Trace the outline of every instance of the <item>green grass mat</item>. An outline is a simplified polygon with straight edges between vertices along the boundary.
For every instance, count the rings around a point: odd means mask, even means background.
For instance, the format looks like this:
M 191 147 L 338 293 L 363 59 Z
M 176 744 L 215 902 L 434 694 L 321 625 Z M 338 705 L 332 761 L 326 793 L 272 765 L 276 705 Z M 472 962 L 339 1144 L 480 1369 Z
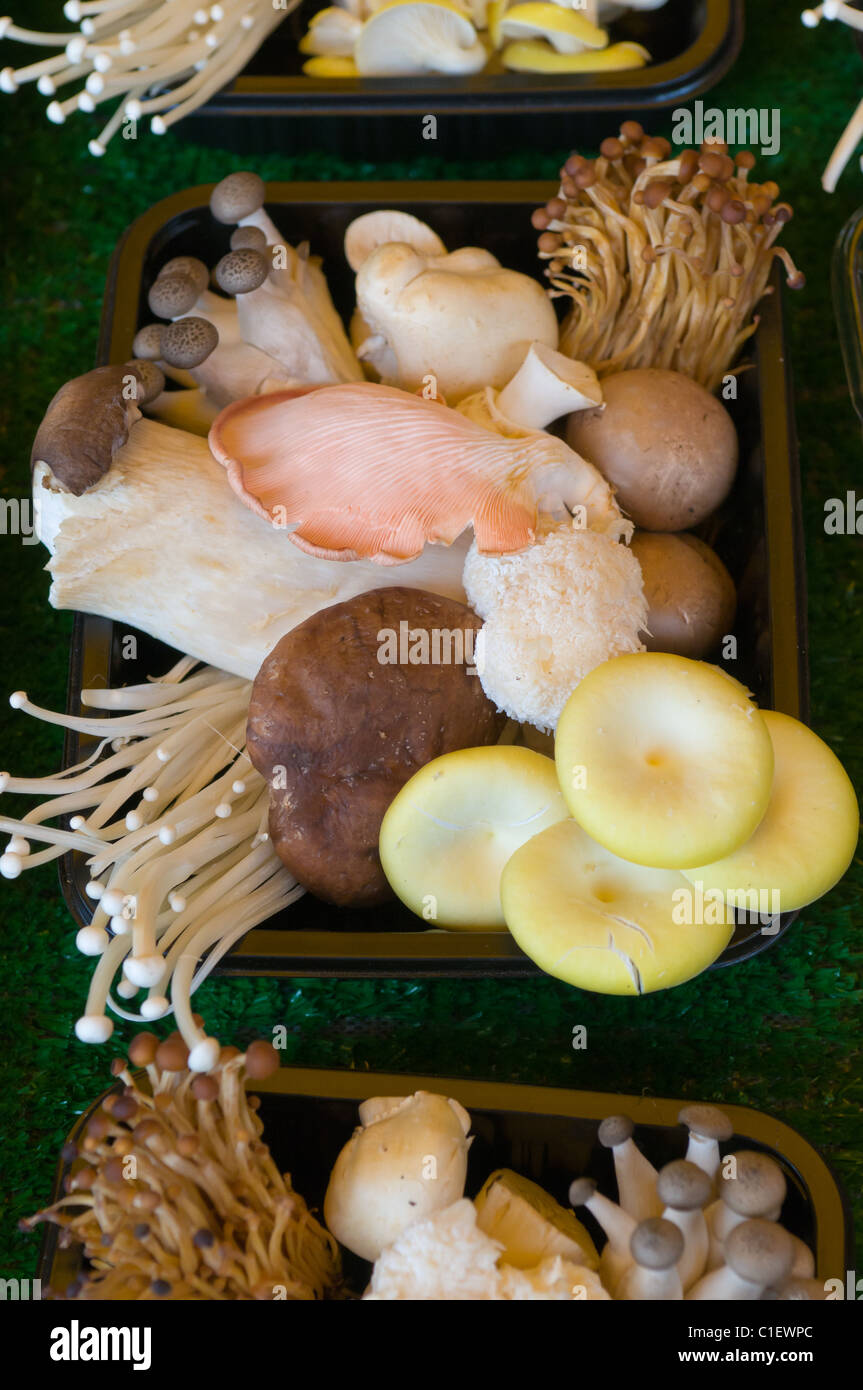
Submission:
M 209 981 L 197 999 L 212 1032 L 240 1044 L 283 1023 L 288 1029 L 287 1063 L 459 1075 L 750 1104 L 797 1126 L 835 1166 L 849 1193 L 863 1234 L 863 1089 L 859 1028 L 863 959 L 860 917 L 863 868 L 859 856 L 844 882 L 803 916 L 781 944 L 755 961 L 703 976 L 688 986 L 635 1001 L 588 996 L 545 978 L 525 983 Z M 808 566 L 813 722 L 861 785 L 863 753 L 859 660 L 863 652 L 863 550 L 859 538 L 824 535 L 824 501 L 863 483 L 860 428 L 848 401 L 830 299 L 829 264 L 834 239 L 863 196 L 856 160 L 831 198 L 820 191 L 820 170 L 860 94 L 861 64 L 848 31 L 826 24 L 813 34 L 799 23 L 800 0 L 750 4 L 744 54 L 710 98 L 711 105 L 780 108 L 783 144 L 769 171 L 797 212 L 783 239 L 809 278 L 805 292 L 787 296 L 801 453 Z M 102 161 L 85 153 L 99 117 L 77 116 L 61 128 L 47 124 L 43 98 L 26 91 L 0 99 L 0 160 L 3 275 L 0 490 L 7 498 L 27 495 L 29 446 L 45 405 L 61 383 L 93 365 L 103 284 L 111 250 L 126 225 L 153 202 L 187 185 L 217 179 L 247 160 L 183 143 L 181 134 L 113 142 Z M 107 1083 L 111 1049 L 90 1049 L 71 1038 L 73 1020 L 82 1012 L 90 966 L 77 952 L 53 867 L 1 886 L 0 1126 L 4 1180 L 0 1192 L 0 1276 L 30 1275 L 39 1239 L 18 1234 L 14 1222 L 48 1199 L 57 1149 L 72 1120 Z M 8 709 L 4 694 L 23 687 L 39 705 L 63 707 L 70 616 L 49 609 L 42 549 L 0 535 L 2 641 L 0 647 L 0 765 L 20 775 L 47 773 L 60 761 L 61 734 Z M 421 148 L 411 165 L 348 163 L 314 151 L 256 161 L 260 174 L 273 179 L 448 177 L 553 178 L 569 147 L 553 125 L 545 148 L 502 150 L 494 161 L 444 164 Z M 32 26 L 56 27 L 61 4 L 11 2 Z M 33 61 L 34 52 L 5 43 L 0 65 Z M 588 1028 L 587 1050 L 572 1050 L 573 1027 Z M 669 134 L 671 121 L 660 113 L 651 127 Z

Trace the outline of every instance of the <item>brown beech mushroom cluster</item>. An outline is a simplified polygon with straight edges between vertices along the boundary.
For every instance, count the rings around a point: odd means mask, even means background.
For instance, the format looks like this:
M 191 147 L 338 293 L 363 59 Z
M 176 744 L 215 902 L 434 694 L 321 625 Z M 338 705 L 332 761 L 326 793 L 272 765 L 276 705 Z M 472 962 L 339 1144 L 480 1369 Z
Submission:
M 532 216 L 554 297 L 570 297 L 573 305 L 562 327 L 560 348 L 573 358 L 591 364 L 601 377 L 628 367 L 653 366 L 680 370 L 712 391 L 735 360 L 743 343 L 754 331 L 753 310 L 767 289 L 774 258 L 784 261 L 790 288 L 801 288 L 805 281 L 785 249 L 774 244 L 793 209 L 778 200 L 779 188 L 771 181 L 760 184 L 750 179 L 756 156 L 745 150 L 732 157 L 720 142 L 675 153 L 667 140 L 647 136 L 639 123 L 627 120 L 618 135 L 604 140 L 595 161 L 574 153 L 563 166 L 558 194 Z
M 378 841 L 382 818 L 396 793 L 420 767 L 444 753 L 496 742 L 505 722 L 485 695 L 471 662 L 474 638 L 482 623 L 465 605 L 421 590 L 396 586 L 369 591 L 317 613 L 285 635 L 265 659 L 252 689 L 247 730 L 249 756 L 270 785 L 269 833 L 275 851 L 299 882 L 317 896 L 343 906 L 370 906 L 393 898 L 380 863 Z M 388 652 L 386 638 L 394 635 L 393 652 Z
M 334 1238 L 321 1226 L 275 1164 L 263 1139 L 256 1097 L 246 1095 L 245 1083 L 264 1079 L 279 1068 L 278 1054 L 269 1042 L 254 1041 L 244 1053 L 233 1047 L 222 1048 L 215 1068 L 207 1075 L 188 1070 L 188 1050 L 179 1033 L 162 1040 L 143 1032 L 131 1040 L 128 1059 L 116 1059 L 111 1070 L 120 1083 L 87 1122 L 81 1138 L 62 1152 L 71 1165 L 62 1198 L 23 1224 L 25 1230 L 47 1220 L 60 1227 L 60 1245 L 81 1244 L 87 1268 L 65 1291 L 46 1291 L 49 1296 L 85 1300 L 315 1300 L 334 1295 L 341 1284 L 340 1258 Z

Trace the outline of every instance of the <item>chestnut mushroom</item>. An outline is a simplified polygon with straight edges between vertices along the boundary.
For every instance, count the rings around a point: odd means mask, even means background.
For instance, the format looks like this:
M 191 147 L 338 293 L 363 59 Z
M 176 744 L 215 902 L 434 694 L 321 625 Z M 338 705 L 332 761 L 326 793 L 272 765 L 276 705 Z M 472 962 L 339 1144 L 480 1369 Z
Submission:
M 275 851 L 297 880 L 315 895 L 338 905 L 364 907 L 382 903 L 394 897 L 379 862 L 378 841 L 381 822 L 391 800 L 417 769 L 441 754 L 496 741 L 505 722 L 485 695 L 473 667 L 450 659 L 434 664 L 434 642 L 443 656 L 448 634 L 462 634 L 463 651 L 482 625 L 473 611 L 453 600 L 403 586 L 369 591 L 313 615 L 284 636 L 262 664 L 252 690 L 247 729 L 249 756 L 270 785 L 269 831 Z M 406 634 L 407 659 L 390 661 L 382 647 L 386 634 Z M 418 660 L 425 641 L 432 662 Z
M 675 534 L 640 531 L 632 538 L 631 549 L 640 565 L 648 608 L 647 630 L 641 635 L 647 650 L 667 652 L 694 659 L 706 658 L 732 628 L 736 611 L 736 589 L 730 574 L 716 553 L 700 539 L 688 533 Z

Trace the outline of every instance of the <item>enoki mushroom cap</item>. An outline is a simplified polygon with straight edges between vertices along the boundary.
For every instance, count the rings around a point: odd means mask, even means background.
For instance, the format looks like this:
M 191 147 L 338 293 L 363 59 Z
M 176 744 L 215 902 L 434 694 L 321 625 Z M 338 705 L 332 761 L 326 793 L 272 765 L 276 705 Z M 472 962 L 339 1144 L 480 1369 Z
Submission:
M 742 1279 L 763 1287 L 780 1285 L 787 1277 L 793 1264 L 794 1248 L 791 1235 L 775 1222 L 760 1219 L 742 1221 L 727 1236 L 724 1243 L 725 1262 Z
M 625 1115 L 616 1115 L 605 1118 L 600 1125 L 598 1133 L 599 1142 L 606 1148 L 613 1148 L 619 1146 L 632 1137 L 635 1126 L 631 1118 Z
M 148 304 L 151 312 L 161 318 L 170 319 L 178 318 L 187 313 L 194 307 L 201 294 L 195 277 L 187 273 L 172 273 L 159 276 L 149 291 Z
M 736 1214 L 747 1217 L 760 1216 L 781 1206 L 785 1198 L 787 1187 L 785 1176 L 777 1163 L 767 1155 L 754 1151 L 741 1151 L 733 1155 L 734 1163 L 720 1169 L 719 1178 L 719 1194 L 728 1207 Z
M 707 1105 L 692 1105 L 681 1108 L 677 1119 L 699 1138 L 726 1141 L 730 1139 L 733 1133 L 733 1125 L 729 1118 L 718 1108 Z
M 228 224 L 236 223 L 260 209 L 264 202 L 266 189 L 263 180 L 252 171 L 241 171 L 227 176 L 213 190 L 210 200 L 210 209 L 217 221 Z
M 193 316 L 178 319 L 164 328 L 161 341 L 162 357 L 165 362 L 177 368 L 189 369 L 198 366 L 206 360 L 219 344 L 219 334 L 217 328 L 210 321 Z
M 250 248 L 244 248 L 237 250 L 233 250 L 220 260 L 214 271 L 214 277 L 219 287 L 226 293 L 233 296 L 245 294 L 253 291 L 263 284 L 269 274 L 270 266 L 266 258 L 260 251 Z
M 630 1241 L 630 1251 L 635 1261 L 643 1267 L 654 1270 L 665 1270 L 676 1264 L 683 1254 L 684 1246 L 684 1237 L 678 1226 L 667 1220 L 660 1218 L 649 1218 L 638 1225 L 633 1232 Z
M 712 1193 L 712 1183 L 710 1177 L 698 1166 L 685 1160 L 676 1160 L 666 1165 L 659 1173 L 657 1179 L 657 1195 L 666 1206 L 678 1210 L 689 1211 L 703 1208 L 709 1200 Z

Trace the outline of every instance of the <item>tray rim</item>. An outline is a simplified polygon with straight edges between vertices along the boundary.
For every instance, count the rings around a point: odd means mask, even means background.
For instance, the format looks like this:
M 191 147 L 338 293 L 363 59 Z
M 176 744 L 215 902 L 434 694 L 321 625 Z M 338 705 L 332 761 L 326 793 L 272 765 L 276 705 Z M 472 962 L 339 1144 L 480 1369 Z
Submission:
M 542 978 L 543 972 L 523 954 L 508 932 L 375 931 L 296 931 L 262 925 L 253 929 L 220 961 L 215 973 L 230 976 L 281 978 Z M 767 576 L 773 652 L 780 632 L 796 656 L 796 681 L 787 677 L 773 661 L 773 705 L 806 722 L 809 712 L 805 553 L 802 526 L 799 463 L 778 268 L 773 266 L 773 291 L 759 305 L 759 319 L 778 340 L 780 351 L 769 356 L 760 350 L 761 333 L 755 334 L 762 438 L 767 403 L 780 401 L 784 408 L 770 411 L 788 465 L 772 488 L 764 475 L 765 526 L 770 557 Z M 545 180 L 371 181 L 267 182 L 266 204 L 338 203 L 411 205 L 433 203 L 538 204 L 547 200 L 556 187 Z M 116 245 L 106 280 L 98 347 L 98 362 L 126 362 L 137 326 L 137 301 L 118 292 L 125 280 L 139 283 L 142 264 L 155 238 L 176 219 L 206 207 L 214 184 L 201 184 L 159 200 L 130 224 Z M 105 653 L 110 647 L 111 620 L 76 614 L 66 699 L 72 708 L 75 688 L 87 683 L 83 669 L 94 653 L 77 640 L 86 625 L 96 634 L 97 652 Z M 800 914 L 784 913 L 779 932 L 729 948 L 709 969 L 725 969 L 773 947 Z M 76 922 L 84 922 L 80 907 L 87 907 L 76 890 L 70 855 L 58 861 L 63 896 Z M 782 675 L 782 701 L 776 686 L 777 673 Z M 771 583 L 775 563 L 782 582 Z M 793 602 L 782 601 L 791 592 Z
M 626 1112 L 638 1126 L 668 1129 L 680 1128 L 677 1115 L 682 1106 L 699 1102 L 643 1094 L 638 1096 L 523 1083 L 433 1076 L 425 1073 L 360 1072 L 346 1069 L 282 1067 L 270 1077 L 247 1086 L 251 1093 L 274 1096 L 299 1096 L 318 1101 L 353 1100 L 360 1102 L 372 1095 L 399 1095 L 430 1088 L 459 1100 L 470 1111 L 491 1111 L 583 1119 L 599 1122 L 609 1114 Z M 721 1103 L 721 1108 L 735 1124 L 734 1138 L 754 1140 L 782 1159 L 805 1188 L 815 1224 L 816 1271 L 829 1271 L 834 1245 L 842 1246 L 843 1267 L 834 1274 L 824 1272 L 824 1278 L 843 1277 L 854 1266 L 855 1246 L 853 1222 L 848 1195 L 833 1167 L 798 1129 L 754 1106 Z M 57 1227 L 45 1225 L 38 1257 L 38 1273 L 45 1284 L 50 1283 L 50 1270 L 57 1252 Z M 75 1139 L 105 1097 L 120 1086 L 117 1082 L 101 1093 L 75 1120 L 66 1141 Z M 61 1158 L 55 1170 L 51 1201 L 60 1195 L 70 1164 Z M 812 1189 L 817 1180 L 819 1197 L 823 1190 L 829 1197 L 829 1212 L 823 1216 Z
M 303 75 L 242 75 L 193 115 L 203 119 L 265 117 L 298 118 L 313 116 L 409 116 L 424 112 L 431 102 L 437 115 L 459 115 L 584 113 L 620 109 L 647 110 L 695 97 L 720 81 L 736 60 L 742 46 L 745 20 L 743 0 L 705 0 L 705 21 L 702 31 L 685 50 L 664 62 L 614 74 L 563 75 L 480 73 L 465 79 L 427 76 L 423 78 L 312 79 Z M 491 82 L 514 79 L 508 88 L 492 88 Z

